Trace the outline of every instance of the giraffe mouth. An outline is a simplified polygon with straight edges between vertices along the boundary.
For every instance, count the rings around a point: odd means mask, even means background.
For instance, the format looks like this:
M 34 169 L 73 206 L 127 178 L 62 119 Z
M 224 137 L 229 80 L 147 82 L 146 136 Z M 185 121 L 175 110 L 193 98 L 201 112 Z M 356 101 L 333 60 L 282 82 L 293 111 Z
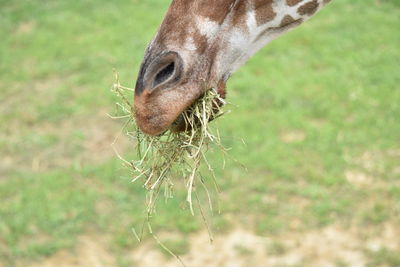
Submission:
M 162 107 L 157 106 L 157 103 L 152 105 L 152 101 L 149 101 L 149 93 L 145 90 L 140 96 L 136 96 L 134 100 L 134 110 L 136 123 L 141 131 L 146 134 L 153 136 L 162 135 L 169 130 L 172 132 L 179 132 L 192 130 L 192 128 L 198 128 L 199 123 L 201 122 L 208 123 L 201 117 L 202 120 L 196 117 L 193 111 L 196 106 L 204 97 L 209 91 L 207 91 L 195 97 L 190 101 L 181 104 L 181 106 L 177 105 Z M 216 115 L 220 109 L 225 103 L 224 99 L 225 97 L 225 86 L 218 86 L 216 92 L 214 95 L 219 101 L 214 101 L 215 103 L 212 109 Z M 217 116 L 209 116 L 209 121 L 214 120 Z M 172 97 L 168 95 L 164 97 L 172 99 L 176 96 L 172 94 Z M 187 118 L 193 118 L 188 121 Z
M 185 121 L 183 113 L 188 112 L 186 110 L 180 114 L 172 124 L 171 123 L 170 130 L 173 132 L 181 132 L 190 129 L 187 129 L 188 124 Z
M 197 105 L 202 110 L 202 101 L 208 101 L 204 98 L 207 92 L 202 95 L 198 98 L 193 101 L 184 111 L 179 114 L 177 118 L 173 121 L 170 127 L 169 127 L 172 132 L 178 132 L 189 131 L 200 126 L 204 123 L 204 119 L 200 118 L 201 115 L 204 111 L 208 119 L 208 123 L 220 116 L 220 109 L 225 103 L 224 99 L 225 95 L 225 91 L 217 90 L 215 98 L 209 105 L 209 110 L 195 111 Z

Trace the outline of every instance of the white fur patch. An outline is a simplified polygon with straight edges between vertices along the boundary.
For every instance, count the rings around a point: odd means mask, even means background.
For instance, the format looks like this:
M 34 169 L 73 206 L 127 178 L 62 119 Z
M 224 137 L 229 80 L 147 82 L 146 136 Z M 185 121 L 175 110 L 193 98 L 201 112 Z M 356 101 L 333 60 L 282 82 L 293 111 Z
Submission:
M 212 21 L 208 18 L 200 16 L 197 16 L 196 19 L 196 24 L 200 34 L 206 36 L 208 40 L 209 40 L 215 37 L 216 34 L 220 28 L 220 25 L 216 22 Z
M 243 64 L 253 55 L 263 47 L 286 32 L 289 29 L 278 30 L 284 17 L 288 15 L 292 17 L 295 20 L 301 19 L 305 21 L 311 16 L 298 14 L 299 7 L 310 1 L 303 1 L 294 6 L 288 6 L 285 0 L 274 0 L 273 5 L 273 9 L 276 14 L 274 19 L 258 27 L 256 19 L 256 13 L 254 9 L 247 12 L 244 16 L 246 16 L 246 29 L 238 27 L 236 28 L 232 28 L 226 33 L 227 37 L 224 47 L 218 56 L 219 66 L 219 74 L 232 73 L 238 69 Z M 322 0 L 318 0 L 319 6 L 318 11 L 322 6 Z M 270 28 L 274 28 L 277 30 L 266 30 Z M 264 35 L 260 36 L 264 31 Z
M 185 49 L 191 51 L 195 51 L 197 48 L 195 43 L 194 42 L 193 38 L 191 36 L 187 38 L 185 42 Z

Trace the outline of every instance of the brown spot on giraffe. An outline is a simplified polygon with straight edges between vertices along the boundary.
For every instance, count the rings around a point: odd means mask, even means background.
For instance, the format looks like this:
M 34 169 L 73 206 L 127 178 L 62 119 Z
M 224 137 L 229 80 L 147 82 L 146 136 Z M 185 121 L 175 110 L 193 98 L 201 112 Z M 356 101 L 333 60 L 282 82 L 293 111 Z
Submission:
M 288 0 L 286 1 L 289 6 L 293 6 L 305 0 Z
M 286 15 L 286 17 L 285 15 L 281 22 L 280 27 L 284 27 L 291 24 L 297 20 L 293 19 L 290 15 Z
M 256 12 L 256 21 L 258 26 L 262 25 L 272 20 L 276 17 L 276 13 L 274 11 L 272 6 L 273 2 L 273 0 L 255 0 L 254 3 L 254 8 Z
M 290 29 L 291 28 L 295 27 L 299 25 L 303 22 L 303 18 L 302 20 L 301 18 L 296 20 L 291 17 L 290 15 L 286 15 L 282 20 L 280 26 L 276 28 L 276 30 L 281 31 L 285 31 Z
M 255 41 L 259 41 L 263 36 L 269 33 L 278 33 L 282 31 L 285 31 L 298 25 L 302 23 L 303 21 L 303 19 L 296 19 L 298 20 L 293 19 L 290 15 L 286 15 L 282 20 L 279 26 L 277 27 L 270 27 L 264 30 L 259 34 L 255 40 Z
M 246 23 L 246 17 L 242 15 L 247 13 L 247 2 L 245 1 L 237 1 L 233 8 L 233 17 L 232 22 L 233 26 L 238 26 L 245 25 Z
M 197 1 L 193 1 L 195 5 L 193 10 L 197 10 L 197 14 L 204 17 L 208 18 L 212 21 L 219 23 L 217 24 L 222 24 L 224 20 L 231 10 L 230 6 L 231 7 L 235 1 L 236 0 L 213 0 L 213 6 L 214 4 L 219 8 L 210 8 L 209 4 L 206 3 L 206 1 L 196 0 Z
M 201 33 L 197 31 L 193 33 L 193 39 L 195 46 L 196 44 L 197 51 L 200 55 L 204 54 L 209 44 L 207 36 L 200 34 Z
M 317 0 L 313 0 L 313 1 L 307 3 L 299 7 L 298 12 L 301 15 L 307 15 L 311 16 L 312 15 L 316 12 L 319 5 Z

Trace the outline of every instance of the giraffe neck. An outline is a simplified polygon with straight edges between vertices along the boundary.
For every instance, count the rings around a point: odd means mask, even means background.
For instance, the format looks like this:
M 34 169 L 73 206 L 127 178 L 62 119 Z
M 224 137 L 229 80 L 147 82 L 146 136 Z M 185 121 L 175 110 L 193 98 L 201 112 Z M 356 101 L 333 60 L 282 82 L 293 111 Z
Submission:
M 256 2 L 261 2 L 255 0 L 253 1 L 248 1 L 245 12 L 242 16 L 242 22 L 236 25 L 230 21 L 234 20 L 236 14 L 234 12 L 230 14 L 231 17 L 227 23 L 226 29 L 217 56 L 215 69 L 218 70 L 217 77 L 228 77 L 234 72 L 258 51 L 272 41 L 288 31 L 298 26 L 308 19 L 323 7 L 327 1 L 319 0 L 303 1 L 305 0 L 280 0 L 270 1 L 269 5 L 265 5 L 268 0 L 264 2 L 264 6 L 257 10 Z
M 153 43 L 162 43 L 170 49 L 180 51 L 183 57 L 189 59 L 197 56 L 199 65 L 212 63 L 213 65 L 209 72 L 213 74 L 213 80 L 226 79 L 259 50 L 270 42 L 286 32 L 304 22 L 324 6 L 330 0 L 214 0 L 211 5 L 211 0 L 198 0 L 194 1 L 180 0 L 175 0 L 172 4 L 166 18 Z

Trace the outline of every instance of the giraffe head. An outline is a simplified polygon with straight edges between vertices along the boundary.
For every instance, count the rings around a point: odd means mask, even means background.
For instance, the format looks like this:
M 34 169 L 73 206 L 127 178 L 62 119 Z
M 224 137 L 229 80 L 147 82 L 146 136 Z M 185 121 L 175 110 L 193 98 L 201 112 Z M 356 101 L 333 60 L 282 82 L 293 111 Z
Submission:
M 269 42 L 288 30 L 300 24 L 318 10 L 326 0 L 181 0 L 173 0 L 164 20 L 155 37 L 147 47 L 137 80 L 134 101 L 136 121 L 142 131 L 151 135 L 157 135 L 170 128 L 177 130 L 186 128 L 176 122 L 180 114 L 184 111 L 210 88 L 215 88 L 221 96 L 225 97 L 225 84 L 230 75 L 250 57 Z

